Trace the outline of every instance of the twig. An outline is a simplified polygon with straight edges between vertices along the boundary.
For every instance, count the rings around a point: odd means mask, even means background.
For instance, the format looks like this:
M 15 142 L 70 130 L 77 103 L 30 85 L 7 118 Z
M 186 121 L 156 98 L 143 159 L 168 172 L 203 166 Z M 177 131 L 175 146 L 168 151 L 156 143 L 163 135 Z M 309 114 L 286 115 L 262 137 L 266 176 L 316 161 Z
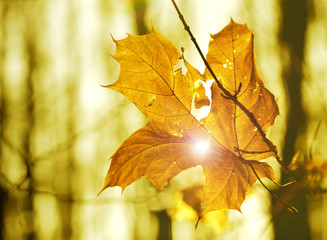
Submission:
M 254 116 L 253 113 L 248 110 L 242 103 L 238 101 L 237 97 L 237 93 L 233 94 L 231 93 L 226 89 L 224 87 L 218 80 L 212 69 L 203 54 L 197 42 L 185 20 L 174 0 L 171 0 L 171 1 L 175 8 L 183 25 L 185 30 L 186 30 L 195 46 L 201 57 L 206 67 L 209 71 L 218 86 L 223 92 L 226 98 L 227 98 L 234 102 L 248 117 L 253 124 L 254 125 L 266 144 L 269 148 L 274 154 L 276 159 L 281 165 L 284 171 L 288 172 L 287 168 L 286 168 L 278 155 L 277 149 L 276 148 L 272 143 L 266 136 L 263 130 L 258 122 Z
M 286 207 L 289 211 L 293 213 L 293 214 L 298 213 L 298 210 L 293 206 L 291 206 L 286 203 L 273 192 L 264 184 L 258 175 L 254 168 L 252 164 L 248 164 L 251 168 L 253 172 L 263 187 L 277 200 Z
M 145 196 L 140 196 L 136 198 L 125 198 L 123 201 L 121 197 L 112 197 L 103 199 L 101 198 L 90 198 L 76 197 L 72 195 L 62 194 L 52 191 L 33 188 L 32 192 L 33 194 L 46 195 L 52 196 L 61 202 L 68 202 L 76 204 L 95 205 L 113 203 L 117 202 L 118 203 L 122 203 L 122 202 L 130 204 L 143 204 L 149 201 L 149 200 L 157 198 L 157 195 Z M 30 193 L 31 190 L 27 188 L 23 188 L 20 184 L 16 184 L 10 181 L 6 175 L 2 172 L 0 170 L 0 183 L 3 182 L 7 185 L 9 190 L 15 190 L 19 192 L 26 193 L 26 192 Z
M 310 145 L 309 152 L 309 161 L 312 161 L 313 159 L 313 146 L 318 134 L 320 128 L 321 122 L 321 120 L 319 120 L 319 121 L 316 128 L 313 136 L 312 141 Z

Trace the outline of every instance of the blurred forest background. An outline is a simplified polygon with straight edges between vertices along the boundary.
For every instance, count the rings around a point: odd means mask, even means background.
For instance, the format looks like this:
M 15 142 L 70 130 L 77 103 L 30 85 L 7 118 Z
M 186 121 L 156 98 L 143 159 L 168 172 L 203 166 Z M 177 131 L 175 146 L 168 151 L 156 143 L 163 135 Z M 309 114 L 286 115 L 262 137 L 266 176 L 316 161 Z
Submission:
M 116 240 L 147 239 L 327 239 L 327 207 L 326 154 L 327 52 L 327 0 L 251 0 L 247 1 L 237 0 L 182 0 L 176 1 L 204 53 L 208 51 L 209 33 L 217 33 L 230 21 L 230 17 L 241 24 L 246 22 L 255 35 L 254 42 L 257 67 L 267 88 L 278 98 L 281 113 L 268 136 L 277 146 L 286 164 L 291 163 L 293 173 L 286 175 L 273 158 L 267 160 L 275 169 L 277 178 L 282 182 L 296 179 L 297 183 L 279 190 L 274 184 L 266 182 L 283 200 L 289 202 L 299 209 L 300 213 L 293 215 L 279 204 L 260 184 L 255 184 L 242 207 L 243 215 L 235 211 L 221 211 L 201 221 L 195 230 L 196 213 L 187 203 L 197 205 L 197 186 L 203 182 L 200 168 L 191 169 L 176 177 L 163 192 L 157 193 L 151 183 L 145 179 L 141 179 L 127 188 L 122 199 L 119 187 L 108 189 L 97 197 L 110 163 L 108 159 L 125 139 L 134 131 L 144 125 L 145 120 L 135 106 L 118 93 L 100 86 L 115 82 L 119 75 L 119 65 L 110 55 L 116 51 L 110 33 L 117 39 L 126 38 L 126 33 L 143 34 L 151 32 L 151 21 L 161 33 L 173 42 L 178 48 L 185 47 L 185 58 L 202 72 L 205 68 L 169 0 L 0 0 L 0 9 L 0 215 L 1 239 L 112 239 Z

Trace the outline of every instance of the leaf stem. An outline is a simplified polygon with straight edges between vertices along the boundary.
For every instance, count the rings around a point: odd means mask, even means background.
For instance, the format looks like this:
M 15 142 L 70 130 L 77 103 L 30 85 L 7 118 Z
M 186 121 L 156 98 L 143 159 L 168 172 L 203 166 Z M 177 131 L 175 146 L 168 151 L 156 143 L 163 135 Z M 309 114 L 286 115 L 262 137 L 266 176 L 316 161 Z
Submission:
M 222 90 L 225 95 L 225 97 L 233 101 L 248 117 L 253 124 L 254 125 L 266 144 L 269 148 L 274 154 L 276 159 L 281 165 L 284 171 L 288 172 L 288 170 L 284 165 L 281 159 L 278 155 L 277 149 L 276 148 L 273 144 L 266 136 L 266 135 L 258 122 L 254 116 L 253 113 L 248 110 L 242 103 L 238 101 L 237 97 L 237 93 L 235 94 L 230 93 L 219 81 L 203 54 L 197 42 L 185 20 L 178 7 L 174 0 L 170 0 L 174 6 L 183 25 L 185 30 L 186 30 L 195 46 L 201 57 L 206 67 L 207 68 L 214 79 L 219 88 Z

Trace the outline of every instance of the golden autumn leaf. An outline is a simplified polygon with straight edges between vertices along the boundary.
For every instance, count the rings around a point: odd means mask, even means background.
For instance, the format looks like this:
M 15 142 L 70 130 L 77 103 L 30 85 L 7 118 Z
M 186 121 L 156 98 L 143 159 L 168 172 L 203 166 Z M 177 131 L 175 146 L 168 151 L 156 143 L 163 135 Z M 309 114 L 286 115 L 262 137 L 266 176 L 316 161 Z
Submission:
M 208 70 L 202 75 L 183 58 L 175 46 L 153 27 L 152 33 L 140 36 L 129 35 L 121 40 L 114 40 L 116 44 L 116 51 L 114 57 L 120 65 L 121 71 L 118 81 L 108 87 L 121 93 L 137 106 L 146 117 L 147 125 L 133 133 L 118 149 L 111 158 L 111 165 L 106 176 L 103 190 L 108 187 L 119 186 L 124 190 L 126 186 L 143 176 L 151 180 L 158 190 L 162 190 L 167 184 L 169 180 L 185 169 L 201 165 L 204 171 L 205 179 L 202 202 L 203 210 L 200 216 L 211 211 L 222 209 L 235 209 L 240 211 L 240 207 L 244 200 L 246 193 L 259 178 L 269 178 L 274 180 L 274 174 L 272 168 L 266 163 L 258 161 L 274 155 L 248 117 L 234 102 L 226 98 L 215 82 L 211 88 L 211 110 L 208 116 L 199 121 L 190 112 L 195 95 L 199 96 L 198 107 L 210 104 L 203 93 L 203 89 L 197 87 L 195 83 L 200 80 L 205 81 L 213 79 Z M 278 107 L 274 97 L 263 85 L 262 80 L 257 72 L 254 61 L 252 32 L 244 24 L 238 24 L 232 21 L 219 33 L 212 35 L 207 56 L 207 60 L 221 83 L 232 95 L 237 93 L 237 98 L 254 116 L 266 135 L 278 114 Z M 180 69 L 174 71 L 174 66 L 182 59 L 187 70 L 184 75 Z

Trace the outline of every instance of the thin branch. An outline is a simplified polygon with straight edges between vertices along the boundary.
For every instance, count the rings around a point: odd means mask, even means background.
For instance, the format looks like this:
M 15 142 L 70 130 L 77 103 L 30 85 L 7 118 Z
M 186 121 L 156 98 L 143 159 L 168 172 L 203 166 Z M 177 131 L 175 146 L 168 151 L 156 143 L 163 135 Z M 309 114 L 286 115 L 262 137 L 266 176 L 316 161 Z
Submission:
M 319 120 L 319 121 L 316 128 L 313 136 L 312 141 L 309 148 L 309 161 L 312 161 L 313 159 L 313 146 L 318 134 L 321 124 L 321 120 Z
M 108 117 L 110 114 L 110 120 L 113 120 L 119 114 L 119 110 L 114 112 L 110 111 L 92 123 L 87 127 L 75 133 L 70 137 L 62 142 L 57 143 L 54 147 L 50 149 L 43 152 L 36 156 L 30 156 L 31 159 L 27 159 L 27 155 L 19 148 L 12 143 L 7 136 L 0 134 L 0 142 L 2 142 L 14 152 L 18 154 L 25 163 L 30 162 L 30 165 L 34 165 L 41 161 L 46 160 L 51 156 L 62 153 L 68 150 L 72 147 L 71 142 L 78 140 L 88 134 L 93 133 L 99 131 L 107 125 L 102 124 L 103 122 L 107 122 Z M 118 106 L 117 109 L 126 105 L 127 101 L 121 101 Z
M 174 0 L 171 0 L 171 1 L 175 8 L 183 25 L 185 30 L 186 30 L 195 46 L 201 57 L 206 67 L 209 71 L 218 86 L 223 92 L 226 98 L 227 98 L 234 102 L 248 117 L 253 124 L 257 129 L 257 130 L 269 148 L 274 154 L 276 158 L 276 159 L 281 165 L 283 169 L 283 170 L 288 172 L 287 168 L 283 165 L 283 163 L 278 155 L 277 149 L 276 148 L 273 144 L 266 136 L 263 130 L 258 122 L 254 116 L 253 113 L 248 110 L 242 103 L 238 101 L 236 92 L 235 94 L 230 93 L 227 89 L 226 90 L 223 86 L 219 81 L 203 54 L 197 42 L 185 20 L 178 7 Z
M 28 162 L 28 160 L 26 154 L 13 144 L 7 137 L 2 134 L 0 136 L 0 141 L 1 141 L 14 152 L 15 152 L 25 161 L 23 162 Z
M 146 203 L 150 200 L 158 197 L 156 196 L 158 195 L 146 196 L 140 196 L 136 198 L 126 198 L 122 200 L 122 198 L 120 197 L 102 198 L 85 198 L 75 197 L 71 195 L 57 193 L 52 191 L 33 188 L 32 192 L 33 194 L 48 195 L 52 196 L 61 202 L 70 202 L 76 204 L 80 204 L 95 205 L 112 203 L 117 202 L 122 202 L 130 204 L 142 204 Z M 27 192 L 31 193 L 31 190 L 27 188 L 24 188 L 19 184 L 12 183 L 4 173 L 0 171 L 0 182 L 2 181 L 3 182 L 7 185 L 9 190 L 15 190 L 19 192 Z
M 17 189 L 18 187 L 18 185 L 13 184 L 7 177 L 4 173 L 0 171 L 0 179 L 4 180 L 2 181 L 4 182 L 12 188 L 13 188 Z
M 236 147 L 234 147 L 234 150 L 237 151 L 244 153 L 255 154 L 265 153 L 270 152 L 270 148 L 269 150 L 261 151 L 248 151 L 240 149 Z
M 249 164 L 249 165 L 251 168 L 253 172 L 263 187 L 277 200 L 286 207 L 289 211 L 293 213 L 293 214 L 298 213 L 298 210 L 293 206 L 291 206 L 286 203 L 273 192 L 264 184 L 258 175 L 254 168 L 252 164 Z

